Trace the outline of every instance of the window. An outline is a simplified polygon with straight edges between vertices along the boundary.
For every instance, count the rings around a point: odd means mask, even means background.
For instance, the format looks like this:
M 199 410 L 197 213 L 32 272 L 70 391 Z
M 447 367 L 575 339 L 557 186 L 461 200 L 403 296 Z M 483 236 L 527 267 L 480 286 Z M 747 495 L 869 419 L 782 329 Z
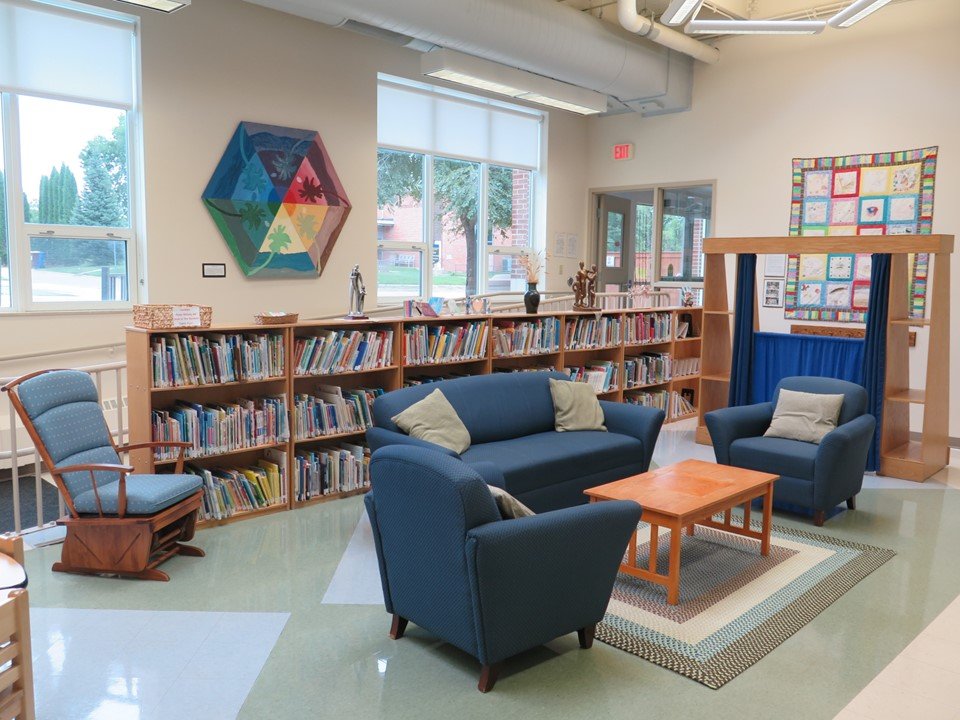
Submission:
M 0 0 L 0 44 L 14 49 L 0 56 L 0 136 L 4 152 L 0 157 L 0 299 L 0 309 L 20 311 L 62 309 L 122 309 L 130 305 L 137 276 L 136 211 L 129 160 L 134 143 L 128 128 L 134 112 L 135 19 L 92 8 L 89 12 L 57 7 L 49 4 Z M 44 35 L 45 43 L 27 41 L 38 34 Z
M 703 241 L 710 233 L 712 185 L 662 189 L 661 193 L 662 215 L 659 272 L 661 282 L 702 282 L 704 262 L 703 251 Z
M 380 80 L 377 133 L 382 146 L 378 153 L 378 296 L 381 301 L 392 302 L 405 298 L 435 296 L 453 298 L 485 292 L 517 292 L 525 289 L 525 274 L 517 261 L 520 255 L 534 248 L 534 189 L 539 158 L 540 114 L 457 93 L 447 93 L 419 83 L 401 84 Z

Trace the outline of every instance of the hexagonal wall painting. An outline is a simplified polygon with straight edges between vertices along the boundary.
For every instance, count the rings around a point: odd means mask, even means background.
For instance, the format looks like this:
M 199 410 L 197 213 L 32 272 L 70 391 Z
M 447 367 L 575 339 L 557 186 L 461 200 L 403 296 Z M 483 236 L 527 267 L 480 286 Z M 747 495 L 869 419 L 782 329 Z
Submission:
M 272 277 L 321 273 L 351 209 L 351 205 L 318 132 L 241 121 L 202 196 L 202 200 L 246 276 Z

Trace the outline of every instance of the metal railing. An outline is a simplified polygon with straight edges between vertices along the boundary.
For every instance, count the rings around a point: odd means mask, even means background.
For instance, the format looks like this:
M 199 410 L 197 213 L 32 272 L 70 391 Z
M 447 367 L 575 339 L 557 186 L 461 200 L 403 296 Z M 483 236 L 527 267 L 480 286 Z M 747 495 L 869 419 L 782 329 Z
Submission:
M 8 442 L 4 443 L 0 434 L 0 467 L 5 467 L 9 464 L 13 505 L 14 533 L 24 534 L 48 527 L 57 519 L 44 517 L 44 483 L 57 487 L 44 478 L 44 470 L 39 453 L 32 444 L 6 393 L 1 393 L 0 404 L 5 404 L 9 425 L 6 434 Z M 104 410 L 112 434 L 118 444 L 123 444 L 127 436 L 127 428 L 124 411 L 124 397 L 126 362 L 115 362 L 76 368 L 91 375 L 96 385 L 101 405 L 111 397 L 104 392 L 113 392 L 116 407 Z M 36 500 L 36 525 L 30 525 L 34 518 L 23 518 L 21 510 L 20 477 L 25 474 L 21 468 L 29 468 L 33 465 L 34 489 Z M 65 513 L 63 499 L 58 490 L 58 517 Z M 1 386 L 16 378 L 0 378 Z

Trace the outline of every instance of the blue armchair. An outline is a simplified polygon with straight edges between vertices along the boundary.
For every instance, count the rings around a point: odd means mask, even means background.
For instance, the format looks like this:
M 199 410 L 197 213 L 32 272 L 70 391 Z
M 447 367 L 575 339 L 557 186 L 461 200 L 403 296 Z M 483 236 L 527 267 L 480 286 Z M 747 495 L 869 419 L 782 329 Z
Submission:
M 705 418 L 718 463 L 781 475 L 774 487 L 774 501 L 780 505 L 797 506 L 812 510 L 815 524 L 822 527 L 827 511 L 845 500 L 849 509 L 855 509 L 855 497 L 861 489 L 868 451 L 874 434 L 876 418 L 866 413 L 867 395 L 863 387 L 847 381 L 820 377 L 788 377 L 780 381 L 774 392 L 772 402 L 720 409 L 706 414 Z M 844 399 L 836 429 L 828 434 L 818 444 L 762 436 L 769 427 L 781 389 L 820 394 L 844 394 Z
M 502 660 L 576 630 L 582 647 L 589 648 L 596 623 L 603 618 L 625 547 L 640 518 L 641 506 L 631 502 L 609 502 L 575 507 L 517 519 L 502 520 L 486 484 L 474 469 L 457 459 L 431 450 L 395 445 L 374 452 L 371 465 L 372 491 L 364 498 L 374 536 L 386 609 L 393 617 L 390 638 L 400 639 L 409 620 L 480 660 L 482 668 L 478 689 L 484 693 L 493 688 Z

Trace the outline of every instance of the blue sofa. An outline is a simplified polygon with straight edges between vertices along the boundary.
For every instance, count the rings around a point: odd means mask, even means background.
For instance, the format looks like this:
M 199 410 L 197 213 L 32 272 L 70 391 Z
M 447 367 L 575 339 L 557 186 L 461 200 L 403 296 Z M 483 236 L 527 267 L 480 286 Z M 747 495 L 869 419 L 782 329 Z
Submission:
M 771 402 L 721 409 L 706 414 L 705 418 L 718 463 L 781 475 L 774 485 L 774 502 L 787 509 L 799 508 L 812 510 L 815 524 L 822 527 L 827 512 L 845 500 L 850 509 L 855 508 L 855 497 L 861 488 L 870 444 L 874 435 L 875 417 L 866 413 L 867 395 L 863 386 L 837 379 L 818 377 L 789 377 L 779 381 Z M 763 436 L 769 427 L 781 389 L 820 394 L 844 394 L 844 399 L 836 429 L 829 433 L 817 444 Z
M 392 446 L 374 452 L 371 463 L 372 491 L 364 498 L 375 541 L 386 611 L 394 616 L 390 636 L 399 640 L 410 621 L 480 660 L 482 668 L 478 690 L 492 690 L 502 660 L 577 630 L 582 648 L 591 646 L 595 625 L 603 618 L 625 547 L 641 516 L 641 507 L 634 502 L 605 502 L 503 521 L 483 479 L 466 464 L 444 454 L 414 447 Z
M 501 487 L 537 513 L 585 503 L 584 489 L 647 471 L 664 417 L 662 410 L 601 400 L 607 431 L 558 432 L 554 431 L 554 410 L 548 379 L 570 380 L 560 372 L 525 372 L 521 373 L 499 373 L 440 381 L 393 391 L 376 399 L 373 409 L 375 426 L 367 431 L 367 440 L 372 450 L 398 444 L 432 449 L 461 459 L 478 470 L 488 483 Z M 405 435 L 390 419 L 437 389 L 441 389 L 469 431 L 472 445 L 460 456 L 449 449 Z

